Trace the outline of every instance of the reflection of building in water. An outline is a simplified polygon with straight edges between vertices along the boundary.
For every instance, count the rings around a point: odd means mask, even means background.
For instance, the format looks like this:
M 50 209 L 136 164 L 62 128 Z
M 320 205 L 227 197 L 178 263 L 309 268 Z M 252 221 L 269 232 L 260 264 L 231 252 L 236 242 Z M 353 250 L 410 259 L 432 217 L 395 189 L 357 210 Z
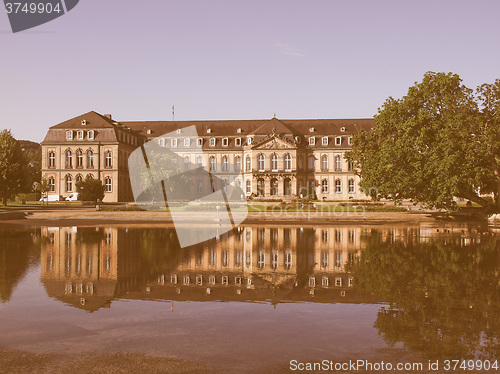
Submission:
M 96 310 L 101 307 L 109 307 L 109 303 L 120 291 L 121 287 L 130 287 L 138 284 L 128 275 L 140 272 L 136 262 L 128 262 L 127 259 L 135 259 L 130 257 L 130 240 L 119 237 L 120 230 L 113 228 L 94 227 L 90 228 L 62 227 L 43 227 L 41 236 L 47 239 L 42 242 L 41 251 L 41 278 L 47 290 L 49 296 L 58 298 L 64 302 L 91 311 Z M 118 257 L 118 247 L 122 255 Z

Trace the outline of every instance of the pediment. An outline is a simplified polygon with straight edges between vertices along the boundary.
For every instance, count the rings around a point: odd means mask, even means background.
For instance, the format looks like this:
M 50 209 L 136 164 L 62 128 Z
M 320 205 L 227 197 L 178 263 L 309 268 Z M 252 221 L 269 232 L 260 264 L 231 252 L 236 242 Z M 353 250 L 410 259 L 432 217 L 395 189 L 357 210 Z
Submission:
M 252 149 L 295 149 L 296 147 L 289 143 L 277 137 L 274 136 L 261 142 L 255 145 Z

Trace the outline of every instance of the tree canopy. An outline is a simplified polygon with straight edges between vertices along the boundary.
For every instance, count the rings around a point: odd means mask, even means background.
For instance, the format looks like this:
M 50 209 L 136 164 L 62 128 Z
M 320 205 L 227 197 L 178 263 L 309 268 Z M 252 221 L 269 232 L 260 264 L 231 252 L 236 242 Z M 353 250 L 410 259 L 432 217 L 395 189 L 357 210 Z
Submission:
M 4 130 L 0 132 L 0 197 L 6 205 L 8 197 L 9 198 L 21 189 L 26 178 L 25 167 L 26 164 L 23 155 L 19 142 L 14 138 L 9 130 Z
M 490 210 L 498 210 L 500 206 L 498 195 L 500 183 L 500 78 L 492 84 L 483 84 L 474 91 L 463 84 L 461 78 L 457 74 L 427 72 L 420 83 L 416 82 L 401 99 L 388 98 L 375 116 L 376 127 L 371 131 L 361 131 L 354 135 L 352 151 L 346 155 L 353 163 L 362 180 L 360 185 L 367 190 L 376 190 L 379 197 L 395 200 L 412 199 L 432 207 L 453 209 L 457 206 L 454 197 L 469 199 Z M 494 201 L 484 197 L 485 194 L 494 194 Z
M 81 181 L 76 183 L 77 191 L 79 192 L 78 196 L 78 200 L 83 201 L 90 201 L 95 203 L 99 200 L 102 201 L 104 197 L 105 186 L 103 185 L 101 180 L 91 178 L 87 176 L 87 178 Z

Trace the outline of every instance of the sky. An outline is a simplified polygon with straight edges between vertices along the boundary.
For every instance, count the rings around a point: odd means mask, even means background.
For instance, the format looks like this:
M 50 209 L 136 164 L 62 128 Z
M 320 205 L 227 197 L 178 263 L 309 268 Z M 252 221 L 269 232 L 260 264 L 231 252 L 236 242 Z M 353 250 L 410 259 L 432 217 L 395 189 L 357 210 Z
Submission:
M 399 98 L 428 71 L 456 72 L 470 88 L 500 79 L 500 1 L 422 0 L 349 0 L 251 0 L 177 0 L 80 0 L 79 4 L 67 14 L 41 26 L 13 34 L 6 13 L 0 10 L 0 129 L 11 129 L 17 139 L 42 141 L 49 127 L 92 110 L 104 114 L 111 113 L 116 121 L 171 120 L 175 104 L 175 120 L 266 119 L 276 116 L 282 119 L 327 118 L 371 118 L 389 96 Z

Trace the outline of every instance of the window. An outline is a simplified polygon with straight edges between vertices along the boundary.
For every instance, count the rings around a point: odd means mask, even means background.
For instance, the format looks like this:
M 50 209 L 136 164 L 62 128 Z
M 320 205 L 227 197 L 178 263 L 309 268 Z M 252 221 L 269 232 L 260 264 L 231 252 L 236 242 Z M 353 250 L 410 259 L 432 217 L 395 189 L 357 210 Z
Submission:
M 342 240 L 342 231 L 339 229 L 335 229 L 335 242 L 340 243 Z
M 176 138 L 172 138 L 171 141 L 171 146 L 173 147 L 177 147 L 178 145 L 178 139 Z
M 66 153 L 66 168 L 72 168 L 72 154 L 71 150 L 67 150 Z
M 251 194 L 251 182 L 252 181 L 248 180 L 246 182 L 246 192 L 247 194 Z
M 235 170 L 236 172 L 240 172 L 241 168 L 241 157 L 237 156 L 235 158 Z
M 348 234 L 348 242 L 350 243 L 354 243 L 355 241 L 355 230 L 351 229 L 349 229 Z
M 298 157 L 298 169 L 301 170 L 302 170 L 304 165 L 303 164 L 303 157 L 304 156 L 300 155 Z
M 73 138 L 73 131 L 66 131 L 66 139 L 68 140 L 72 140 Z
M 348 189 L 349 193 L 355 193 L 355 183 L 354 179 L 350 179 L 348 182 Z
M 112 166 L 112 155 L 111 151 L 106 151 L 105 154 L 105 167 L 107 168 L 111 168 Z
M 197 141 L 197 146 L 200 146 L 200 148 L 203 144 L 203 140 L 202 138 L 198 138 Z
M 308 169 L 310 170 L 314 170 L 314 165 L 315 161 L 314 156 L 309 156 L 308 159 Z
M 322 240 L 324 244 L 328 243 L 329 239 L 329 233 L 328 229 L 323 229 L 322 232 Z
M 309 140 L 309 145 L 315 145 L 315 137 L 310 137 Z
M 284 261 L 284 265 L 286 270 L 290 270 L 290 269 L 292 265 L 292 252 L 290 251 L 286 251 L 285 254 Z
M 76 177 L 76 183 L 77 185 L 82 182 L 83 178 L 81 174 L 78 174 Z
M 55 178 L 53 177 L 49 177 L 48 182 L 48 190 L 51 192 L 55 192 Z
M 66 192 L 71 192 L 72 190 L 72 179 L 71 175 L 67 175 L 65 179 L 66 185 Z
M 250 145 L 252 144 L 252 138 L 248 138 L 247 140 L 247 144 Z
M 324 194 L 328 194 L 328 180 L 324 179 L 322 182 L 322 193 Z
M 76 151 L 77 161 L 77 168 L 83 168 L 83 154 L 82 150 L 78 150 Z
M 165 140 L 164 138 L 160 138 L 159 140 L 159 144 L 161 147 L 165 147 Z
M 342 285 L 342 278 L 340 277 L 336 277 L 335 280 L 335 286 L 337 287 L 341 287 Z
M 56 162 L 55 152 L 51 152 L 53 151 L 49 152 L 49 158 L 48 167 L 51 168 L 55 168 L 55 160 Z
M 177 129 L 176 132 L 177 134 L 181 134 L 182 133 L 182 129 Z
M 187 170 L 189 169 L 190 162 L 190 158 L 189 156 L 185 156 L 184 159 L 184 169 Z
M 323 146 L 327 146 L 328 144 L 328 137 L 323 137 L 322 140 L 322 144 Z
M 328 253 L 327 251 L 322 251 L 321 254 L 321 267 L 324 268 L 328 268 L 328 262 L 329 258 Z
M 227 249 L 222 251 L 221 261 L 221 265 L 225 267 L 227 267 L 229 262 L 229 253 Z
M 348 145 L 352 145 L 352 136 L 349 136 L 348 139 Z
M 198 168 L 203 166 L 203 157 L 201 156 L 197 156 L 196 161 L 197 166 Z
M 258 260 L 257 265 L 259 269 L 263 269 L 265 265 L 265 252 L 263 251 L 259 251 L 258 256 Z
M 190 147 L 191 142 L 189 138 L 185 138 L 184 141 L 184 147 Z
M 328 169 L 328 157 L 327 155 L 323 155 L 321 158 L 321 170 L 323 171 L 327 171 Z
M 93 168 L 94 166 L 94 159 L 93 152 L 92 150 L 88 150 L 87 153 L 87 168 Z
M 211 156 L 210 159 L 210 171 L 215 171 L 216 169 L 216 161 L 215 157 Z
M 274 153 L 271 157 L 271 167 L 272 171 L 278 171 L 278 156 L 275 154 Z
M 335 193 L 342 193 L 342 184 L 341 180 L 337 179 L 335 182 Z
M 342 143 L 342 138 L 340 137 L 336 137 L 335 140 L 335 145 L 341 145 Z
M 335 158 L 335 170 L 337 171 L 341 171 L 342 169 L 342 164 L 340 155 L 336 155 Z
M 236 138 L 235 141 L 235 145 L 237 146 L 241 146 L 241 138 Z
M 353 162 L 354 161 L 350 160 L 348 162 L 348 169 L 349 171 L 353 170 Z
M 87 137 L 90 140 L 94 140 L 94 130 L 90 130 L 89 132 L 88 130 Z
M 228 171 L 229 169 L 229 160 L 227 156 L 223 156 L 222 159 L 222 171 Z
M 277 269 L 278 265 L 279 258 L 277 250 L 272 252 L 271 261 L 271 265 L 272 269 Z
M 214 138 L 210 138 L 210 146 L 212 147 L 216 145 L 216 139 Z
M 82 135 L 84 134 L 82 130 L 78 130 L 80 131 L 77 131 L 77 140 L 83 140 L 84 136 Z
M 111 177 L 106 177 L 105 180 L 105 192 L 112 192 L 112 181 Z
M 286 154 L 284 158 L 284 161 L 285 171 L 291 171 L 292 169 L 292 159 L 290 154 Z
M 246 170 L 247 172 L 251 171 L 251 160 L 250 156 L 247 156 L 246 159 Z
M 334 255 L 335 257 L 334 259 L 335 263 L 335 267 L 340 268 L 342 264 L 342 252 L 340 251 L 335 251 Z
M 315 287 L 315 279 L 314 277 L 310 277 L 309 280 L 309 286 L 311 287 Z
M 322 277 L 322 286 L 324 287 L 328 287 L 329 285 L 329 281 L 328 277 Z
M 265 169 L 265 156 L 263 154 L 259 154 L 258 157 L 258 170 L 260 171 L 264 171 Z
M 222 146 L 227 147 L 229 143 L 229 142 L 228 138 L 223 138 L 222 141 Z

